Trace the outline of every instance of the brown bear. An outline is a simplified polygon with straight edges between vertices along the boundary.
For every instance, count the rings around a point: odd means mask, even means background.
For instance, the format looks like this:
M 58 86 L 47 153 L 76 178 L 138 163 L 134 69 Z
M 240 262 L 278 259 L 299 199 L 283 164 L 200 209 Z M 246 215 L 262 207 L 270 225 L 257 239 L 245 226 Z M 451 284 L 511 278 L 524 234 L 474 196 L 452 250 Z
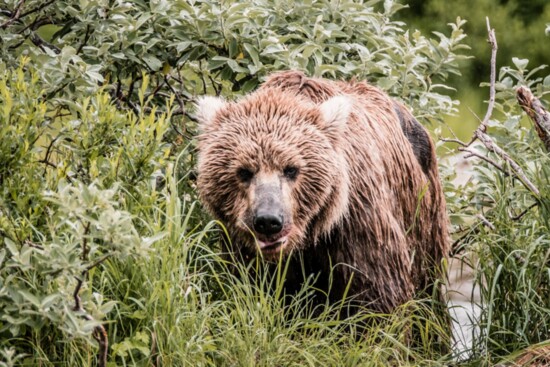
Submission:
M 227 102 L 219 98 L 205 97 L 199 100 L 197 114 L 201 131 L 198 140 L 198 188 L 201 200 L 209 211 L 226 225 L 229 236 L 227 248 L 244 262 L 260 255 L 267 261 L 284 261 L 288 267 L 285 288 L 295 291 L 309 274 L 317 277 L 316 285 L 334 303 L 346 294 L 371 310 L 387 312 L 408 301 L 419 291 L 431 292 L 434 282 L 441 273 L 441 262 L 449 250 L 445 204 L 438 174 L 434 145 L 426 131 L 403 105 L 394 101 L 382 91 L 364 82 L 339 82 L 307 77 L 297 70 L 275 73 L 256 91 L 236 102 Z

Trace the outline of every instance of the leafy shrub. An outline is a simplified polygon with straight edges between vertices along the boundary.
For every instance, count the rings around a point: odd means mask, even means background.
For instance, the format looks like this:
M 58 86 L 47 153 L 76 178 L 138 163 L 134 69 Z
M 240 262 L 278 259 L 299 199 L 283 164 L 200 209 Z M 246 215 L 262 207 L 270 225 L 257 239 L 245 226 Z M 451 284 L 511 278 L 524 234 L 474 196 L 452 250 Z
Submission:
M 449 87 L 441 83 L 450 74 L 457 74 L 464 35 L 461 28 L 464 22 L 460 20 L 453 24 L 450 37 L 437 32 L 437 39 L 429 39 L 417 32 L 411 34 L 403 31 L 403 24 L 390 19 L 402 6 L 393 1 L 385 1 L 382 11 L 377 11 L 380 1 L 359 2 L 348 0 L 335 2 L 327 0 L 310 2 L 249 0 L 244 2 L 192 1 L 112 2 L 63 0 L 54 4 L 33 0 L 20 4 L 14 0 L 8 2 L 11 16 L 20 8 L 20 16 L 0 32 L 3 42 L 0 46 L 0 56 L 11 65 L 16 64 L 20 55 L 28 55 L 36 65 L 42 65 L 38 72 L 49 97 L 82 95 L 96 88 L 97 84 L 108 85 L 110 93 L 123 105 L 135 109 L 139 107 L 136 85 L 142 84 L 142 73 L 150 74 L 146 96 L 155 95 L 155 104 L 163 105 L 167 93 L 176 93 L 180 108 L 177 113 L 188 113 L 188 103 L 198 93 L 212 93 L 228 95 L 248 92 L 255 88 L 266 74 L 279 69 L 301 69 L 312 75 L 368 79 L 406 101 L 416 109 L 417 116 L 428 119 L 440 119 L 443 114 L 452 110 L 456 102 L 439 92 Z
M 167 128 L 169 115 L 121 113 L 110 101 L 110 96 L 100 91 L 88 97 L 62 104 L 44 99 L 42 86 L 33 67 L 24 59 L 16 70 L 5 70 L 0 74 L 1 104 L 0 131 L 3 138 L 0 144 L 0 233 L 3 241 L 0 250 L 0 331 L 2 346 L 17 345 L 20 351 L 35 354 L 35 358 L 57 359 L 64 354 L 63 344 L 58 341 L 60 331 L 69 342 L 78 336 L 90 341 L 92 332 L 114 303 L 93 292 L 87 281 L 97 266 L 108 259 L 144 256 L 161 233 L 153 233 L 136 221 L 136 215 L 149 208 L 143 207 L 155 196 L 151 178 L 168 152 L 168 147 L 160 141 Z M 83 364 L 78 356 L 67 355 L 72 364 Z
M 487 38 L 486 21 L 488 15 L 491 19 L 491 23 L 497 33 L 499 48 L 497 59 L 499 65 L 506 65 L 510 63 L 513 57 L 529 58 L 533 64 L 538 65 L 547 62 L 547 54 L 545 49 L 548 39 L 545 33 L 545 26 L 550 16 L 550 4 L 544 0 L 469 0 L 449 2 L 438 0 L 409 0 L 404 2 L 410 6 L 410 11 L 399 13 L 400 17 L 412 27 L 420 29 L 424 32 L 443 31 L 445 23 L 453 20 L 458 16 L 469 20 L 463 27 L 468 36 L 466 42 L 471 48 L 472 57 L 462 70 L 464 76 L 458 83 L 461 87 L 472 89 L 481 81 L 486 80 L 489 74 L 490 66 L 487 60 L 487 53 L 486 42 Z M 438 22 L 432 22 L 431 19 L 438 19 Z

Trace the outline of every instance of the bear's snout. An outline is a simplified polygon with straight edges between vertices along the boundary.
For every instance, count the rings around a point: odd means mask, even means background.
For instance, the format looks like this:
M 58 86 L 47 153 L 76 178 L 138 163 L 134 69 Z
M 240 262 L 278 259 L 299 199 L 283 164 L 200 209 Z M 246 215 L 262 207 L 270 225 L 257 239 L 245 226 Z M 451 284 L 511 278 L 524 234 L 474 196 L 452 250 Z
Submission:
M 269 213 L 260 213 L 255 216 L 253 223 L 255 231 L 259 233 L 268 236 L 272 236 L 282 231 L 283 225 L 283 217 L 280 215 L 276 215 Z
M 253 212 L 252 221 L 253 228 L 257 235 L 265 240 L 275 240 L 282 236 L 286 220 L 284 206 L 282 202 L 282 193 L 279 185 L 269 184 L 257 185 L 256 191 L 256 198 Z

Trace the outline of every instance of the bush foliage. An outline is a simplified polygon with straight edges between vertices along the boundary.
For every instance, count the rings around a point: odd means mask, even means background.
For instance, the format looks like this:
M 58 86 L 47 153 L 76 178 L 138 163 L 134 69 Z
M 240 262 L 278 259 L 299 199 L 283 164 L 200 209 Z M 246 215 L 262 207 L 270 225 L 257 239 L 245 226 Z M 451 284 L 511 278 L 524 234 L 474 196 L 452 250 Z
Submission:
M 434 40 L 417 33 L 403 32 L 403 24 L 391 19 L 402 6 L 392 1 L 371 1 L 365 2 L 347 1 L 252 1 L 238 2 L 198 1 L 60 1 L 53 6 L 40 0 L 28 1 L 22 4 L 9 0 L 4 19 L 10 24 L 2 32 L 1 56 L 6 64 L 13 67 L 22 55 L 28 55 L 34 63 L 41 65 L 38 71 L 48 97 L 85 95 L 96 88 L 98 84 L 111 86 L 110 94 L 126 107 L 139 108 L 138 92 L 143 73 L 150 75 L 147 92 L 155 96 L 156 105 L 162 105 L 166 94 L 176 94 L 181 105 L 180 113 L 187 112 L 187 103 L 198 93 L 234 94 L 252 91 L 265 75 L 276 70 L 293 68 L 307 71 L 310 75 L 344 78 L 356 77 L 370 80 L 416 107 L 421 117 L 436 118 L 452 109 L 454 102 L 439 92 L 447 87 L 440 83 L 451 73 L 457 74 L 463 37 L 461 20 L 451 26 L 451 35 L 438 34 Z M 14 22 L 8 20 L 18 11 L 20 16 Z
M 0 7 L 0 311 L 0 365 L 87 365 L 100 363 L 101 326 L 105 328 L 110 346 L 108 350 L 108 365 L 418 365 L 443 365 L 450 357 L 437 354 L 427 330 L 419 345 L 410 345 L 406 330 L 414 323 L 446 332 L 422 302 L 414 302 L 392 315 L 359 314 L 357 318 L 374 319 L 366 336 L 357 337 L 356 320 L 336 320 L 334 307 L 312 311 L 307 302 L 308 286 L 287 306 L 262 287 L 234 277 L 216 251 L 220 227 L 209 220 L 196 201 L 193 178 L 195 125 L 192 104 L 198 94 L 219 94 L 232 98 L 252 90 L 272 71 L 293 68 L 318 76 L 367 79 L 408 104 L 422 121 L 439 121 L 459 103 L 446 95 L 448 76 L 459 73 L 458 64 L 466 50 L 461 18 L 448 26 L 448 33 L 436 33 L 432 38 L 406 31 L 393 15 L 403 7 L 394 1 L 267 1 L 223 2 L 208 0 L 105 1 L 101 0 L 27 1 L 8 0 Z M 550 338 L 548 232 L 548 157 L 533 133 L 520 125 L 519 111 L 512 100 L 515 84 L 528 84 L 541 95 L 548 89 L 549 78 L 542 80 L 526 71 L 527 63 L 518 59 L 514 68 L 503 69 L 498 88 L 503 123 L 492 120 L 491 135 L 517 160 L 540 189 L 540 195 L 533 195 L 512 175 L 485 164 L 477 165 L 475 179 L 462 188 L 446 183 L 453 224 L 458 231 L 468 231 L 461 241 L 463 248 L 473 253 L 486 306 L 481 318 L 482 333 L 477 339 L 471 358 L 496 360 L 517 349 Z M 482 213 L 495 229 L 478 226 L 474 215 Z M 280 291 L 280 277 L 260 279 Z M 530 208 L 519 220 L 509 215 Z

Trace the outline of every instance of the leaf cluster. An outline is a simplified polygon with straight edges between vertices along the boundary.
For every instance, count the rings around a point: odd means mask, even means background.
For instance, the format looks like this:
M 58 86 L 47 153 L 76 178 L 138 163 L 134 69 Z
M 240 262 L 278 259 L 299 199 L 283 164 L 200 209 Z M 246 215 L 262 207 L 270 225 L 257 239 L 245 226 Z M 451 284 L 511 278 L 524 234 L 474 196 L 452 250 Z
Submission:
M 156 181 L 152 179 L 170 150 L 161 138 L 168 128 L 169 115 L 146 113 L 137 116 L 130 112 L 120 112 L 112 102 L 109 95 L 100 90 L 88 97 L 63 102 L 44 99 L 44 85 L 28 59 L 23 59 L 17 69 L 0 71 L 0 107 L 0 131 L 3 137 L 0 143 L 0 334 L 3 348 L 19 338 L 18 351 L 33 352 L 33 343 L 48 345 L 44 339 L 51 331 L 51 337 L 61 334 L 70 339 L 81 338 L 88 343 L 93 342 L 92 333 L 115 303 L 93 293 L 87 282 L 92 271 L 107 260 L 147 256 L 151 246 L 163 233 L 151 233 L 137 221 L 137 216 L 153 200 Z M 53 343 L 42 351 L 51 357 L 63 351 L 63 346 Z
M 442 93 L 447 87 L 443 83 L 450 74 L 458 74 L 458 61 L 465 58 L 461 53 L 464 48 L 463 21 L 459 19 L 451 25 L 450 36 L 439 32 L 433 40 L 418 32 L 410 33 L 403 30 L 403 23 L 391 19 L 403 6 L 393 1 L 351 1 L 278 1 L 250 0 L 238 3 L 208 0 L 194 1 L 83 1 L 69 0 L 50 2 L 35 0 L 20 2 L 8 1 L 2 12 L 0 55 L 9 65 L 14 65 L 21 55 L 28 55 L 34 63 L 41 66 L 37 71 L 44 84 L 48 96 L 84 95 L 101 85 L 126 108 L 139 109 L 137 87 L 143 83 L 143 72 L 150 76 L 146 94 L 155 96 L 155 102 L 161 107 L 168 94 L 175 94 L 180 107 L 176 113 L 189 117 L 188 104 L 198 93 L 231 95 L 250 92 L 272 71 L 284 69 L 299 69 L 311 75 L 348 79 L 353 77 L 369 80 L 412 105 L 421 119 L 437 119 L 455 108 L 456 102 Z

